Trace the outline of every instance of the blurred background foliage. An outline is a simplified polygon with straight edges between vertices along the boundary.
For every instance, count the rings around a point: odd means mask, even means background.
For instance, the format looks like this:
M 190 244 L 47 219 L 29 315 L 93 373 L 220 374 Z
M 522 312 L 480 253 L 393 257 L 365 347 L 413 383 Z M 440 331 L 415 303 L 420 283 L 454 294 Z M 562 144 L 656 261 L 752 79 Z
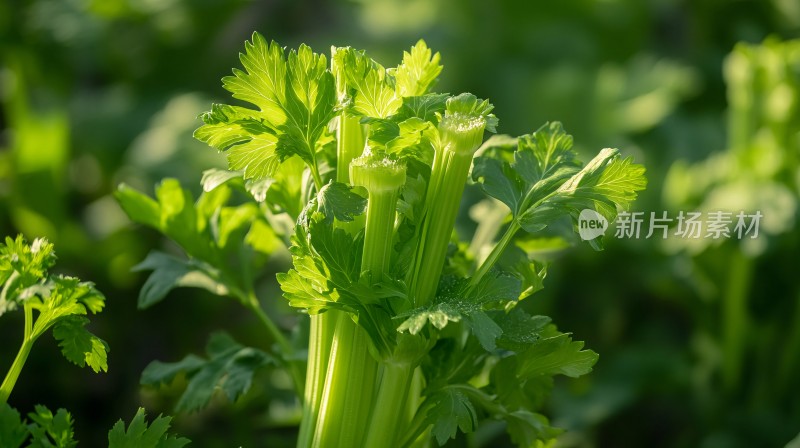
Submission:
M 570 430 L 558 443 L 564 447 L 782 447 L 800 433 L 800 394 L 793 385 L 800 374 L 800 284 L 797 277 L 800 232 L 797 223 L 800 179 L 800 43 L 781 43 L 800 36 L 800 2 L 793 0 L 569 0 L 554 2 L 451 0 L 270 1 L 242 0 L 6 0 L 0 4 L 0 235 L 45 236 L 55 243 L 61 270 L 96 282 L 109 298 L 107 310 L 92 328 L 110 344 L 109 374 L 95 375 L 58 361 L 56 343 L 44 343 L 33 354 L 10 402 L 23 411 L 38 403 L 71 409 L 76 416 L 78 437 L 88 446 L 102 446 L 107 428 L 143 403 L 153 412 L 170 412 L 179 391 L 139 389 L 139 374 L 153 359 L 176 360 L 188 353 L 201 353 L 209 332 L 221 329 L 258 348 L 262 328 L 243 308 L 198 289 L 175 290 L 171 299 L 146 311 L 136 311 L 136 298 L 145 274 L 130 271 L 152 249 L 173 250 L 172 244 L 151 230 L 131 225 L 110 194 L 121 181 L 149 193 L 162 177 L 174 177 L 197 194 L 202 170 L 224 166 L 224 158 L 190 137 L 200 112 L 227 96 L 218 81 L 235 66 L 244 41 L 255 30 L 292 48 L 304 41 L 323 54 L 331 44 L 363 48 L 385 65 L 394 65 L 402 51 L 421 38 L 443 55 L 444 70 L 438 91 L 469 92 L 491 99 L 501 120 L 500 132 L 515 135 L 530 132 L 548 120 L 561 120 L 585 153 L 614 145 L 648 167 L 649 188 L 634 207 L 640 211 L 760 210 L 765 214 L 761 238 L 746 243 L 648 239 L 610 240 L 601 254 L 581 244 L 559 254 L 542 291 L 526 305 L 533 312 L 551 315 L 559 325 L 602 355 L 593 375 L 559 385 L 549 406 L 555 423 Z M 296 429 L 282 422 L 292 403 L 283 394 L 285 378 L 264 377 L 235 405 L 220 399 L 201 413 L 177 416 L 176 428 L 200 446 L 290 446 Z M 269 263 L 258 292 L 265 306 L 288 329 L 296 319 L 279 296 L 273 273 L 286 268 L 289 258 L 278 256 Z M 22 317 L 11 314 L 0 325 L 0 369 L 5 369 L 17 349 Z M 465 209 L 461 227 L 466 232 L 475 227 Z

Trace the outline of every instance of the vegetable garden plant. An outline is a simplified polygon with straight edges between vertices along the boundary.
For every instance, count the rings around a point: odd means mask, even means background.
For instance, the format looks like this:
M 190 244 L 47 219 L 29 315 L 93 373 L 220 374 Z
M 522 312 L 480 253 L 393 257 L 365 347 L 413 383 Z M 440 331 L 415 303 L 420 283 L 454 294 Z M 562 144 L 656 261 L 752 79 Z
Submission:
M 203 408 L 219 388 L 233 401 L 250 388 L 256 371 L 267 367 L 287 374 L 303 408 L 297 447 L 424 447 L 475 431 L 483 419 L 502 420 L 512 441 L 520 447 L 544 446 L 560 433 L 538 412 L 557 375 L 576 377 L 588 373 L 599 357 L 543 316 L 530 315 L 518 304 L 542 288 L 548 264 L 536 255 L 543 235 L 574 227 L 582 209 L 594 210 L 612 223 L 619 209 L 626 209 L 646 184 L 643 167 L 621 157 L 616 149 L 605 149 L 582 165 L 560 123 L 548 123 L 527 135 L 483 137 L 499 127 L 491 104 L 470 94 L 431 93 L 441 71 L 440 58 L 421 41 L 406 52 L 397 68 L 385 68 L 361 51 L 346 47 L 332 47 L 330 60 L 304 45 L 291 52 L 255 33 L 240 56 L 244 70 L 235 69 L 222 83 L 234 97 L 255 107 L 213 104 L 194 136 L 226 154 L 229 170 L 211 169 L 202 174 L 203 193 L 197 200 L 175 180 L 167 179 L 157 185 L 155 199 L 122 184 L 115 195 L 130 219 L 166 234 L 186 255 L 152 252 L 136 269 L 153 271 L 142 288 L 138 304 L 144 309 L 160 301 L 176 286 L 198 287 L 237 300 L 263 323 L 268 351 L 244 346 L 225 333 L 212 334 L 205 357 L 190 355 L 175 363 L 153 362 L 141 374 L 144 385 L 171 383 L 180 373 L 188 383 L 177 404 L 177 412 Z M 269 258 L 288 247 L 293 267 L 276 275 L 285 299 L 297 311 L 296 328 L 290 333 L 263 309 L 255 285 Z M 70 361 L 105 368 L 105 344 L 83 330 L 84 317 L 72 315 L 54 328 Z M 462 197 L 468 184 L 477 184 L 494 212 L 483 218 L 470 244 L 455 227 L 458 214 L 470 201 Z M 4 289 L 0 304 L 23 303 L 28 323 L 31 311 L 55 297 L 65 280 L 40 281 L 38 277 L 9 303 Z M 25 273 L 11 264 L 0 278 L 15 291 Z M 169 419 L 160 416 L 156 439 L 187 443 L 166 434 Z M 88 303 L 79 296 L 73 303 L 95 312 L 103 302 L 98 292 Z M 304 319 L 309 319 L 307 352 L 302 348 Z M 588 242 L 596 249 L 602 249 L 601 237 Z M 136 431 L 147 429 L 139 413 Z M 0 401 L 9 396 L 4 382 Z M 19 374 L 15 361 L 10 382 Z

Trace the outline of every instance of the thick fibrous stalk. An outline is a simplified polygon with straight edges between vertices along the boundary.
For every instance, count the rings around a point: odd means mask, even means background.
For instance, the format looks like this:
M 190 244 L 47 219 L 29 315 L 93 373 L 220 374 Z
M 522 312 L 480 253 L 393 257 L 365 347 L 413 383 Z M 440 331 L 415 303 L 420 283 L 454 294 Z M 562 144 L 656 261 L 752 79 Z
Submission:
M 379 365 L 369 352 L 369 338 L 363 328 L 359 327 L 346 313 L 340 313 L 333 338 L 329 364 L 316 427 L 313 446 L 324 447 L 333 446 L 363 447 L 365 429 L 369 427 Z M 361 271 L 369 274 L 370 282 L 379 282 L 389 266 L 396 208 L 400 187 L 405 183 L 405 167 L 383 155 L 368 154 L 351 162 L 350 178 L 353 184 L 365 187 L 368 193 L 368 201 Z
M 439 125 L 440 141 L 435 153 L 431 176 L 426 195 L 426 210 L 413 267 L 409 274 L 410 294 L 417 306 L 424 305 L 433 299 L 443 267 L 447 250 L 474 153 L 481 144 L 486 123 L 484 117 L 455 113 L 444 116 Z

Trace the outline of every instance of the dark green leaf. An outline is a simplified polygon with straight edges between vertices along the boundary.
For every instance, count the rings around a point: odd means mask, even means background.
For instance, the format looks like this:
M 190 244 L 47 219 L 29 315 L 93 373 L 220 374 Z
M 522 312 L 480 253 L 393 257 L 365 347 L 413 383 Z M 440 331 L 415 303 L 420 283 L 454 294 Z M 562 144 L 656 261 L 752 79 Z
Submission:
M 107 358 L 108 346 L 106 342 L 89 332 L 85 327 L 89 320 L 81 316 L 68 316 L 58 321 L 53 328 L 53 336 L 58 341 L 63 354 L 67 359 L 80 367 L 89 366 L 95 372 L 108 371 Z
M 456 434 L 459 429 L 465 433 L 469 433 L 473 431 L 477 423 L 477 414 L 475 408 L 466 395 L 457 389 L 451 388 L 447 388 L 428 398 L 434 403 L 428 414 L 428 420 L 433 426 L 432 433 L 440 445 L 444 445 L 449 438 L 455 438 Z
M 32 437 L 30 446 L 61 448 L 72 448 L 78 445 L 74 438 L 73 420 L 71 416 L 65 409 L 58 409 L 55 415 L 44 406 L 38 405 L 35 408 L 36 413 L 29 413 L 28 417 L 34 422 L 28 427 Z
M 325 217 L 328 224 L 332 223 L 334 219 L 344 222 L 352 221 L 355 215 L 359 215 L 364 213 L 366 208 L 366 198 L 354 192 L 352 187 L 342 183 L 336 182 L 331 182 L 323 187 L 317 195 L 317 212 L 321 213 Z
M 191 412 L 205 407 L 211 399 L 217 387 L 225 393 L 229 400 L 234 401 L 249 389 L 255 372 L 274 361 L 269 355 L 257 349 L 242 346 L 224 332 L 213 333 L 206 347 L 207 359 L 189 356 L 176 363 L 153 362 L 142 373 L 141 384 L 154 385 L 171 381 L 178 373 L 183 372 L 188 379 L 188 384 L 176 407 L 178 412 Z
M 180 448 L 190 443 L 188 439 L 172 435 L 167 432 L 170 426 L 171 417 L 159 415 L 149 426 L 145 419 L 146 414 L 143 408 L 139 408 L 136 414 L 126 430 L 124 422 L 120 419 L 108 433 L 109 448 Z
M 207 272 L 205 268 L 201 269 L 197 263 L 187 260 L 182 260 L 161 252 L 153 251 L 140 263 L 132 269 L 136 271 L 153 270 L 152 274 L 148 278 L 139 293 L 138 304 L 139 309 L 145 309 L 159 302 L 173 289 L 177 287 L 195 287 L 204 289 L 214 294 L 222 296 L 226 295 L 230 292 L 225 285 L 217 281 Z
M 6 448 L 19 448 L 28 439 L 28 430 L 27 426 L 21 418 L 19 412 L 6 403 L 0 403 L 0 445 Z
M 206 364 L 206 360 L 195 355 L 190 354 L 185 357 L 181 361 L 173 363 L 165 363 L 158 361 L 151 362 L 144 370 L 141 375 L 140 384 L 145 385 L 169 384 L 179 373 L 192 374 Z
M 518 410 L 505 415 L 504 418 L 507 423 L 507 431 L 511 437 L 512 441 L 520 448 L 531 448 L 540 446 L 538 442 L 546 443 L 555 438 L 564 431 L 551 427 L 547 419 L 542 415 L 524 410 Z
M 552 335 L 544 336 L 523 352 L 519 353 L 518 376 L 523 377 L 529 377 L 537 375 L 555 375 L 560 374 L 575 378 L 591 372 L 593 365 L 598 361 L 598 355 L 592 350 L 583 350 L 584 342 L 572 341 L 569 335 L 552 331 Z

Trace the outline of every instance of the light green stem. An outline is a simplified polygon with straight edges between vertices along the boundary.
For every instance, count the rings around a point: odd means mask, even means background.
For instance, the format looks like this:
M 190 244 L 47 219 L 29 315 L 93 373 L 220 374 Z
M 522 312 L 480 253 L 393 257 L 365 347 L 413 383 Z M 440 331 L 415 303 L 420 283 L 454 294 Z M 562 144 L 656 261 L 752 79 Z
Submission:
M 326 313 L 310 316 L 310 325 L 309 348 L 302 418 L 297 446 L 299 448 L 306 448 L 312 446 L 316 422 L 319 412 L 319 408 L 323 393 L 331 346 L 333 338 L 336 319 L 339 311 L 330 310 Z
M 496 263 L 502 255 L 506 248 L 510 243 L 520 227 L 516 220 L 513 220 L 498 243 L 495 246 L 470 280 L 470 288 L 475 287 L 480 281 L 485 274 L 487 274 Z
M 405 421 L 406 401 L 411 381 L 411 366 L 404 364 L 383 364 L 383 373 L 376 399 L 371 421 L 368 427 L 365 448 L 380 448 L 388 446 L 395 446 L 398 435 L 398 431 Z
M 24 305 L 25 319 L 25 325 L 23 342 L 0 388 L 0 403 L 6 403 L 13 389 L 25 363 L 29 355 L 36 338 L 32 336 L 32 327 L 33 323 L 32 314 L 32 308 L 28 305 Z
M 349 183 L 349 167 L 352 160 L 360 156 L 364 150 L 365 138 L 364 131 L 360 122 L 360 118 L 343 112 L 339 117 L 339 125 L 337 131 L 337 181 L 343 183 Z
M 312 446 L 317 448 L 338 447 L 362 447 L 362 438 L 368 419 L 377 371 L 377 363 L 371 356 L 368 349 L 369 339 L 365 331 L 354 323 L 347 313 L 340 313 L 336 327 L 330 354 L 330 358 Z
M 417 307 L 430 303 L 435 294 L 444 264 L 448 246 L 455 222 L 472 159 L 472 154 L 447 150 L 439 150 L 436 155 L 426 198 L 426 214 L 413 268 L 409 274 L 410 291 Z

